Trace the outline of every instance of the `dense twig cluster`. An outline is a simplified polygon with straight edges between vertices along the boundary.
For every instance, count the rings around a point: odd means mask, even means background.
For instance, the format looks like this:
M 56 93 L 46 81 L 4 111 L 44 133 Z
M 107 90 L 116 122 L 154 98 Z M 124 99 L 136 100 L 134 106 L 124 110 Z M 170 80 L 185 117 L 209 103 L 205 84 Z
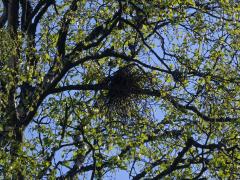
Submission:
M 121 122 L 125 123 L 128 121 L 134 120 L 136 115 L 134 112 L 145 108 L 146 102 L 142 99 L 144 99 L 138 92 L 138 90 L 150 85 L 149 75 L 141 70 L 132 64 L 122 68 L 117 71 L 109 78 L 108 83 L 108 90 L 103 97 L 104 106 L 107 110 L 109 118 L 114 117 L 119 118 Z

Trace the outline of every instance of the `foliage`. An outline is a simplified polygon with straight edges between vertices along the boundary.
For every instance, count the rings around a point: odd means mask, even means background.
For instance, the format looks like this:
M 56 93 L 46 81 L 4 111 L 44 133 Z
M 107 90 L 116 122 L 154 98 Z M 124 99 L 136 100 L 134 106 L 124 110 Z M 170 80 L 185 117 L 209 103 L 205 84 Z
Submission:
M 239 97 L 240 85 L 239 71 L 240 23 L 240 3 L 235 0 L 208 1 L 188 0 L 144 0 L 140 1 L 134 0 L 76 0 L 40 1 L 22 0 L 18 1 L 2 0 L 0 8 L 0 78 L 0 172 L 4 179 L 32 179 L 54 178 L 109 179 L 120 170 L 126 171 L 131 179 L 151 178 L 156 179 L 198 179 L 202 178 L 233 179 L 240 177 L 240 150 L 239 131 L 240 101 Z

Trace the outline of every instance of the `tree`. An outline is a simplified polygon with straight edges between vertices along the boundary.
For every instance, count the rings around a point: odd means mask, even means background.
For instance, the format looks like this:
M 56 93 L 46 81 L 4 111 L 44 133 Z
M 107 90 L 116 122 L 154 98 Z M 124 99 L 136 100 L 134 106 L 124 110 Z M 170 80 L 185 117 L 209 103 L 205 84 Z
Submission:
M 100 0 L 56 0 L 2 0 L 0 7 L 0 124 L 0 174 L 5 179 L 54 178 L 62 179 L 67 178 L 107 179 L 119 170 L 125 170 L 131 179 L 149 178 L 154 179 L 168 178 L 198 179 L 211 178 L 236 179 L 240 176 L 239 111 L 240 105 L 239 92 L 240 88 L 239 65 L 240 3 L 236 0 L 207 1 L 189 0 L 168 1 L 164 0 Z

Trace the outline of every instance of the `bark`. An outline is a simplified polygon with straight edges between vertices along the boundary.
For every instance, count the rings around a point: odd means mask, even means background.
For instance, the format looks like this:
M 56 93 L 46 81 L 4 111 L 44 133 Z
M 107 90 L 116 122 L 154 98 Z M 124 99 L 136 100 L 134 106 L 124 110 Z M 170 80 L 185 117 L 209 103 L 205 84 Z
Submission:
M 18 21 L 19 4 L 19 0 L 9 0 L 8 3 L 8 25 L 9 29 L 11 32 L 13 36 L 17 33 L 18 25 L 19 24 Z

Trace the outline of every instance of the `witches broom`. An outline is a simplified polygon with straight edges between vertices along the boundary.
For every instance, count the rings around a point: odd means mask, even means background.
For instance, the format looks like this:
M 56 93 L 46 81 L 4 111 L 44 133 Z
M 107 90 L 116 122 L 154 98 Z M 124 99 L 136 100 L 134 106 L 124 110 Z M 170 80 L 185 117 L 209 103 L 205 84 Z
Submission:
M 144 106 L 143 101 L 143 95 L 133 92 L 137 92 L 134 90 L 142 89 L 150 84 L 150 79 L 148 74 L 134 64 L 129 64 L 115 72 L 107 81 L 108 89 L 101 97 L 103 101 L 103 106 L 106 110 L 107 117 L 111 119 L 116 118 L 125 124 L 135 120 L 136 118 L 136 112 L 139 108 Z

